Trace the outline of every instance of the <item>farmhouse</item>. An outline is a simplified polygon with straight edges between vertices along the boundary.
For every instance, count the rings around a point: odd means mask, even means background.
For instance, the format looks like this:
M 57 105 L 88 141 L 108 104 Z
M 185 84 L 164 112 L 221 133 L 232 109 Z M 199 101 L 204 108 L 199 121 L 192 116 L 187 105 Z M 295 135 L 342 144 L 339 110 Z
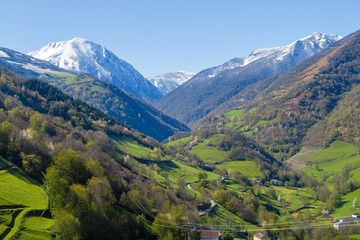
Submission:
M 282 183 L 283 182 L 277 179 L 271 179 L 270 182 L 271 184 L 278 185 Z
M 262 233 L 258 233 L 254 235 L 253 240 L 271 240 L 271 238 L 266 235 Z
M 221 235 L 218 231 L 214 230 L 200 230 L 200 240 L 219 240 L 220 235 Z

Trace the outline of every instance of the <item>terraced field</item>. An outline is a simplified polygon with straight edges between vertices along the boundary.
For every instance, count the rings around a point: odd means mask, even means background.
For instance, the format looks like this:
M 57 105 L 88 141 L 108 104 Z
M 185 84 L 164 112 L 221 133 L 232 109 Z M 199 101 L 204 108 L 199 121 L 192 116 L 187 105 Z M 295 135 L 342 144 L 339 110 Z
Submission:
M 51 231 L 49 230 L 52 224 L 52 220 L 46 217 L 45 210 L 47 206 L 47 197 L 44 191 L 38 182 L 30 178 L 25 174 L 20 169 L 4 159 L 0 157 L 0 239 L 51 239 Z

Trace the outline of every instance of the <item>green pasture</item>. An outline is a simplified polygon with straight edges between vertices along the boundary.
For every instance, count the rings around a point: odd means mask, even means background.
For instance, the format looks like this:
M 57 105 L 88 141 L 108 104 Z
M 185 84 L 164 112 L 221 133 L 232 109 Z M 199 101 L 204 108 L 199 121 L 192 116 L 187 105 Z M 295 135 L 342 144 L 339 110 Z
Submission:
M 151 149 L 139 144 L 139 143 L 132 139 L 125 137 L 112 137 L 115 143 L 115 146 L 122 151 L 128 154 L 138 158 L 148 157 L 149 156 L 154 158 L 157 154 Z
M 48 229 L 46 234 L 42 234 L 39 230 L 36 234 L 24 236 L 26 233 L 25 229 L 35 229 L 35 227 L 40 228 L 45 225 L 49 229 L 52 224 L 52 219 L 46 219 L 47 225 L 42 222 L 41 224 L 37 221 L 35 221 L 47 207 L 47 197 L 45 192 L 39 183 L 27 176 L 22 170 L 6 160 L 0 157 L 0 239 L 47 239 L 51 239 L 51 233 Z M 29 219 L 28 214 L 32 212 L 37 212 L 37 217 L 33 216 Z
M 192 137 L 184 137 L 186 138 L 181 138 L 177 140 L 171 141 L 166 144 L 165 145 L 169 147 L 180 146 L 182 146 L 187 143 L 193 139 Z
M 217 168 L 227 168 L 225 169 L 230 170 L 233 172 L 238 171 L 242 174 L 251 179 L 252 178 L 262 178 L 263 176 L 262 172 L 260 172 L 260 170 L 256 165 L 254 161 L 231 161 L 227 162 L 224 162 L 220 164 L 216 164 Z
M 211 138 L 203 140 L 189 150 L 189 152 L 196 155 L 201 159 L 206 162 L 211 162 L 216 163 L 224 161 L 227 155 L 227 152 L 219 150 L 216 146 L 219 139 L 222 135 L 223 134 L 216 134 L 211 137 Z

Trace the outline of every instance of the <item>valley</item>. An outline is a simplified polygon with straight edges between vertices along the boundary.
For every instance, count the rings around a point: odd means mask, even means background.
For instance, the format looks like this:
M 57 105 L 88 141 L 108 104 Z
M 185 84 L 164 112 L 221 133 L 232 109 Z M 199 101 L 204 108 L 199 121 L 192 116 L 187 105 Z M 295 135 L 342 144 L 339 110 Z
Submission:
M 0 48 L 0 239 L 204 239 L 202 235 L 213 231 L 224 239 L 253 239 L 262 234 L 272 239 L 359 239 L 360 231 L 357 215 L 360 211 L 360 147 L 359 143 L 360 125 L 360 32 L 355 32 L 343 38 L 337 35 L 316 33 L 298 40 L 287 46 L 255 50 L 246 58 L 236 58 L 219 66 L 203 70 L 197 74 L 181 71 L 161 75 L 147 80 L 130 65 L 105 48 L 88 40 L 77 38 L 67 41 L 51 43 L 27 55 L 5 48 Z

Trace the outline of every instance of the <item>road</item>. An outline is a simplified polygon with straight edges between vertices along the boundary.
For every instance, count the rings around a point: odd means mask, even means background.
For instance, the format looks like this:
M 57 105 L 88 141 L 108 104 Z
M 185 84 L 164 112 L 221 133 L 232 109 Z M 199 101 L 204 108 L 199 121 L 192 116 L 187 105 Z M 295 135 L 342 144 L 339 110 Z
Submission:
M 199 215 L 202 216 L 206 214 L 206 213 L 210 211 L 216 206 L 216 202 L 214 200 L 210 200 L 211 205 L 210 206 L 208 209 L 201 211 L 198 212 Z M 186 188 L 192 189 L 191 184 L 189 183 L 185 185 L 188 187 Z

